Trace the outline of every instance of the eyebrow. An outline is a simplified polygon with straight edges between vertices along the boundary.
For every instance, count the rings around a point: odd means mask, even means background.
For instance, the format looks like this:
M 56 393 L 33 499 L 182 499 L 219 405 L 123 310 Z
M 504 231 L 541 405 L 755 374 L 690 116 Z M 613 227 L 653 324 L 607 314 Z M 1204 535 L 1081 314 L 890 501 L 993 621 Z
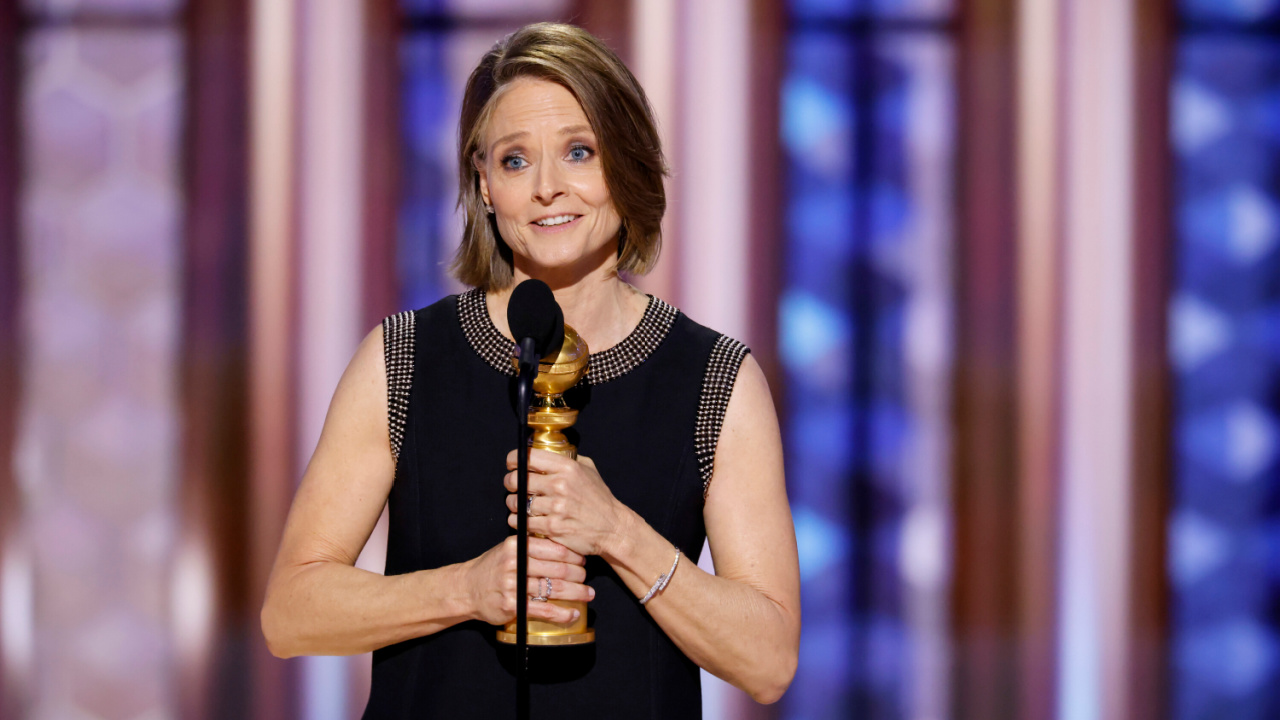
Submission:
M 496 140 L 491 147 L 494 147 L 515 140 L 528 135 L 528 133 L 524 131 L 519 131 L 517 132 L 508 134 Z
M 592 128 L 588 125 L 580 125 L 582 124 L 562 128 L 559 132 L 560 135 L 569 135 L 587 132 L 592 132 Z M 527 131 L 518 131 L 504 136 L 498 139 L 493 143 L 493 147 L 500 145 L 519 139 L 528 135 Z

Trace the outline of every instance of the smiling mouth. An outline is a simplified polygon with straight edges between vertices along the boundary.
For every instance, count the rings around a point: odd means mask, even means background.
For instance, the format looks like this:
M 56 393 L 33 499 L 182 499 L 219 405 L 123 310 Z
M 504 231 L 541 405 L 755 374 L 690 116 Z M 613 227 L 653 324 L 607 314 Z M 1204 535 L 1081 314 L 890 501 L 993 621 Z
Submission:
M 567 214 L 546 218 L 534 221 L 534 224 L 543 227 L 552 227 L 565 224 L 577 219 L 580 215 Z

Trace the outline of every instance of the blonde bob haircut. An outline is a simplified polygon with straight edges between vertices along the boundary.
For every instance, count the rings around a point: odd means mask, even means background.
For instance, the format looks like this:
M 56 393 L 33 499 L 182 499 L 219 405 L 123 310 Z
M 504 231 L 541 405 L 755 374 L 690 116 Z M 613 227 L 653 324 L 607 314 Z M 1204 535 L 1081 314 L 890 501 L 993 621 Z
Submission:
M 667 204 L 663 184 L 666 168 L 652 111 L 644 91 L 627 67 L 606 45 L 585 30 L 568 24 L 538 23 L 523 27 L 494 45 L 470 75 L 462 101 L 458 149 L 459 185 L 458 205 L 466 214 L 464 233 L 452 267 L 453 275 L 462 283 L 492 291 L 509 287 L 514 279 L 512 252 L 498 233 L 495 217 L 487 213 L 480 190 L 478 164 L 484 161 L 482 144 L 488 121 L 504 89 L 517 78 L 528 77 L 551 81 L 567 89 L 580 104 L 597 138 L 605 183 L 622 224 L 618 237 L 618 272 L 644 275 L 656 264 L 661 244 L 660 224 Z

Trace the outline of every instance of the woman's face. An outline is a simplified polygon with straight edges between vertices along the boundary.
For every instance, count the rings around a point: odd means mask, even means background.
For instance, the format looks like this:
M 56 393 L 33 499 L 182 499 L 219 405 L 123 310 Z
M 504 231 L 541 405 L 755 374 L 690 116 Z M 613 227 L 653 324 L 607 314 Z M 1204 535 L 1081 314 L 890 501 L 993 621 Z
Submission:
M 494 109 L 484 136 L 484 158 L 479 169 L 482 196 L 494 209 L 500 234 L 513 253 L 516 267 L 526 275 L 543 275 L 560 271 L 590 271 L 616 258 L 616 239 L 621 223 L 605 182 L 597 140 L 580 105 L 565 87 L 541 79 L 519 78 L 507 88 Z

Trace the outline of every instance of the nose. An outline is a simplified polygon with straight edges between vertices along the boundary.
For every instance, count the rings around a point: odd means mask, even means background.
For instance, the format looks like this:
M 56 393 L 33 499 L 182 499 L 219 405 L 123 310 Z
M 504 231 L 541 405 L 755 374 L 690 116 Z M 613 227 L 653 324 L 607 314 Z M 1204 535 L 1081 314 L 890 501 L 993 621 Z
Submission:
M 549 205 L 557 198 L 565 194 L 564 184 L 560 169 L 556 163 L 552 162 L 538 163 L 533 196 L 534 200 L 544 205 Z

